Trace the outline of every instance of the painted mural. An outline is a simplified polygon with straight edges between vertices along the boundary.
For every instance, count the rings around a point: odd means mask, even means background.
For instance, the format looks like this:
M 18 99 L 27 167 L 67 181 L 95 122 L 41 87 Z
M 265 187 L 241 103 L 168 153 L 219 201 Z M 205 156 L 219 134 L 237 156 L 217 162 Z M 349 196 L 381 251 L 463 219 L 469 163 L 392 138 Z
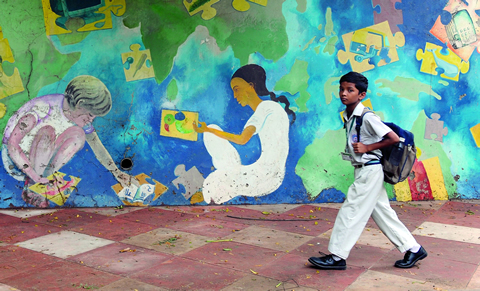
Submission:
M 480 57 L 480 0 L 376 0 L 354 1 L 268 0 L 189 0 L 167 1 L 141 0 L 41 0 L 22 2 L 7 0 L 0 3 L 0 130 L 2 137 L 0 176 L 0 208 L 19 207 L 80 207 L 180 205 L 342 202 L 353 179 L 353 169 L 341 157 L 345 136 L 341 114 L 344 109 L 338 97 L 339 77 L 351 70 L 361 72 L 371 83 L 364 103 L 385 121 L 393 122 L 414 133 L 417 150 L 417 159 L 410 177 L 402 183 L 386 186 L 390 199 L 402 201 L 465 199 L 479 199 L 480 103 L 477 61 Z

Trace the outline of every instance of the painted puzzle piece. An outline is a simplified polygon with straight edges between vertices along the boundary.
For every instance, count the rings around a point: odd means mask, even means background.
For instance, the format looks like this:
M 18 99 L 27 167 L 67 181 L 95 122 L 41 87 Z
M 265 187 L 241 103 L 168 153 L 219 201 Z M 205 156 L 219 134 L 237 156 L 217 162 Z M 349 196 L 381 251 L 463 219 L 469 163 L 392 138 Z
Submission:
M 478 148 L 479 147 L 480 149 L 480 123 L 470 128 L 470 130 L 472 135 L 475 142 Z
M 429 74 L 433 75 L 437 75 L 437 69 L 440 68 L 443 72 L 440 76 L 443 78 L 458 81 L 460 73 L 464 74 L 468 72 L 470 66 L 468 62 L 464 62 L 460 57 L 455 54 L 449 49 L 444 49 L 440 46 L 430 43 L 426 43 L 425 52 L 421 49 L 417 50 L 416 56 L 417 60 L 423 60 L 419 71 Z
M 178 190 L 181 183 L 185 188 L 185 193 L 183 193 L 185 199 L 189 199 L 203 187 L 203 183 L 205 179 L 195 166 L 194 166 L 187 171 L 184 164 L 179 164 L 175 169 L 174 173 L 178 178 L 172 181 L 172 184 L 176 186 Z
M 20 75 L 18 68 L 14 68 L 12 76 L 7 75 L 3 68 L 3 62 L 15 63 L 15 60 L 11 48 L 7 39 L 3 37 L 3 32 L 0 26 L 0 99 L 4 98 L 8 96 L 24 91 L 24 87 Z
M 233 0 L 232 5 L 237 11 L 241 11 L 242 12 L 246 11 L 250 9 L 250 4 L 247 2 L 249 1 L 263 6 L 267 6 L 267 4 L 268 0 Z
M 401 0 L 372 0 L 372 5 L 374 9 L 374 24 L 385 22 L 383 21 L 388 21 L 391 27 L 391 31 L 394 33 L 399 32 L 400 30 L 398 25 L 403 25 L 403 13 L 401 9 L 400 9 L 402 5 Z
M 425 134 L 424 138 L 432 140 L 432 134 L 436 135 L 435 141 L 438 141 L 443 142 L 443 136 L 448 134 L 448 128 L 444 127 L 444 122 L 439 120 L 440 119 L 440 115 L 436 113 L 431 114 L 432 119 L 427 118 L 426 121 Z
M 154 179 L 143 173 L 134 177 L 139 181 L 140 187 L 133 185 L 123 188 L 120 183 L 113 185 L 112 188 L 119 197 L 122 202 L 126 205 L 133 206 L 147 206 L 154 201 L 164 193 L 165 193 L 168 188 L 159 182 Z
M 163 109 L 162 111 L 161 122 L 160 135 L 162 136 L 178 138 L 187 140 L 196 141 L 198 137 L 197 138 L 197 133 L 193 128 L 193 122 L 198 123 L 198 113 L 196 112 L 180 111 Z
M 427 198 L 437 200 L 448 200 L 448 193 L 445 186 L 445 182 L 438 156 L 421 161 L 421 162 L 417 160 L 414 165 L 413 172 L 415 170 L 414 180 L 410 177 L 405 180 L 404 181 L 394 185 L 394 189 L 397 201 L 425 200 Z M 427 180 L 423 179 L 423 182 L 419 183 L 414 183 L 418 172 L 424 179 L 426 172 Z M 415 171 L 419 166 L 416 164 L 421 164 L 420 171 Z M 417 179 L 418 182 L 421 179 Z
M 476 0 L 468 1 L 468 6 L 464 0 L 450 0 L 444 8 L 445 14 L 439 16 L 429 32 L 443 43 L 445 43 L 456 54 L 467 63 L 476 47 L 480 53 L 480 29 L 478 23 L 480 22 L 480 18 L 475 11 L 480 9 L 480 1 Z
M 32 191 L 51 201 L 59 206 L 63 206 L 66 201 L 70 195 L 76 188 L 81 179 L 73 176 L 69 176 L 70 180 L 65 180 L 66 174 L 59 172 L 54 173 L 47 178 L 54 183 L 50 184 L 44 184 L 38 183 L 31 186 L 28 188 Z
M 154 78 L 155 76 L 154 70 L 152 65 L 150 50 L 148 49 L 140 51 L 140 44 L 133 44 L 129 46 L 132 52 L 122 53 L 122 62 L 124 65 L 124 71 L 127 82 L 137 80 L 145 79 L 150 78 Z
M 363 72 L 398 61 L 399 59 L 397 51 L 397 47 L 402 47 L 405 43 L 405 38 L 402 32 L 397 32 L 394 36 L 392 33 L 388 21 L 383 22 L 342 35 L 346 51 L 339 50 L 337 57 L 341 64 L 346 64 L 349 60 L 353 71 Z
M 73 8 L 69 7 L 65 2 L 58 0 L 42 0 L 45 26 L 47 35 L 57 35 L 70 33 L 72 32 L 71 28 L 75 27 L 79 32 L 92 31 L 104 29 L 111 29 L 113 26 L 112 17 L 112 13 L 117 16 L 120 16 L 124 14 L 126 10 L 126 5 L 125 0 L 112 0 L 98 1 L 95 3 L 89 4 L 80 1 L 80 5 Z M 82 23 L 78 26 L 69 25 L 72 21 L 76 23 L 79 21 Z
M 197 13 L 202 12 L 201 16 L 204 20 L 208 20 L 212 18 L 216 15 L 216 9 L 211 7 L 214 4 L 220 1 L 221 0 L 191 0 L 190 2 L 186 0 L 183 0 L 183 3 L 191 17 Z

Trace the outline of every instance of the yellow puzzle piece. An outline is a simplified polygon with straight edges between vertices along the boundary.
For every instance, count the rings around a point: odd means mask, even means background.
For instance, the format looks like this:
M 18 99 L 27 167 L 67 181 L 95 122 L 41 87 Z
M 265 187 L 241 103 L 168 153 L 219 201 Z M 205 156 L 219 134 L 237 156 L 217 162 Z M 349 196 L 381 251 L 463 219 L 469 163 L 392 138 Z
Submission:
M 140 51 L 140 44 L 133 44 L 129 47 L 133 52 L 122 53 L 122 63 L 127 65 L 128 69 L 124 68 L 125 77 L 128 82 L 131 81 L 150 78 L 154 78 L 155 76 L 154 70 L 151 61 L 151 57 L 150 50 L 148 49 Z
M 472 135 L 477 146 L 478 147 L 480 147 L 480 123 L 470 128 L 470 130 Z
M 24 92 L 24 87 L 18 69 L 14 68 L 13 74 L 9 77 L 3 69 L 2 63 L 5 62 L 13 63 L 15 62 L 13 54 L 11 48 L 7 39 L 3 37 L 3 32 L 0 26 L 0 99 L 7 97 L 20 92 Z
M 208 20 L 213 18 L 216 14 L 216 9 L 211 7 L 214 4 L 220 1 L 221 0 L 191 0 L 190 2 L 186 0 L 183 0 L 183 3 L 187 10 L 190 15 L 191 16 L 192 16 L 202 11 L 201 17 L 205 20 Z
M 398 61 L 399 59 L 397 51 L 397 47 L 402 47 L 405 43 L 405 38 L 402 32 L 397 32 L 394 36 L 392 33 L 388 21 L 386 21 L 359 30 L 342 35 L 345 47 L 345 51 L 339 50 L 337 57 L 342 64 L 346 64 L 349 60 L 353 71 L 360 72 L 364 72 L 375 68 L 376 67 L 383 66 Z
M 232 2 L 232 6 L 238 11 L 244 12 L 250 9 L 250 4 L 247 2 L 249 1 L 263 6 L 267 6 L 267 4 L 268 0 L 235 0 Z
M 112 13 L 117 16 L 120 16 L 124 14 L 126 10 L 126 5 L 125 0 L 111 0 L 105 1 L 105 5 L 101 4 L 85 7 L 84 8 L 70 11 L 67 7 L 64 7 L 62 11 L 57 11 L 57 13 L 52 8 L 50 4 L 51 0 L 42 0 L 42 4 L 44 15 L 44 19 L 47 35 L 57 35 L 70 33 L 73 32 L 66 27 L 69 19 L 79 18 L 83 20 L 83 24 L 77 31 L 82 32 L 106 29 L 110 29 L 113 27 L 112 18 Z M 62 15 L 56 14 L 61 13 Z
M 426 43 L 425 50 L 426 51 L 422 51 L 422 49 L 418 49 L 416 55 L 417 60 L 422 60 L 422 63 L 420 69 L 421 72 L 433 75 L 438 75 L 436 69 L 439 68 L 443 69 L 443 73 L 440 75 L 442 78 L 449 79 L 454 81 L 458 81 L 460 73 L 466 74 L 469 70 L 469 63 L 464 61 L 452 51 L 448 49 L 443 50 L 448 54 L 442 54 L 442 47 L 431 43 Z
M 197 138 L 197 133 L 193 128 L 193 122 L 198 123 L 198 113 L 196 112 L 180 111 L 163 109 L 162 111 L 161 124 L 160 135 L 162 136 L 173 137 L 187 140 L 196 141 L 198 137 Z
M 62 206 L 66 201 L 72 192 L 76 187 L 81 180 L 81 178 L 70 176 L 70 180 L 66 182 L 65 178 L 66 174 L 59 172 L 54 173 L 47 178 L 54 183 L 50 184 L 44 184 L 38 183 L 33 185 L 29 187 L 30 190 L 42 196 L 56 204 Z

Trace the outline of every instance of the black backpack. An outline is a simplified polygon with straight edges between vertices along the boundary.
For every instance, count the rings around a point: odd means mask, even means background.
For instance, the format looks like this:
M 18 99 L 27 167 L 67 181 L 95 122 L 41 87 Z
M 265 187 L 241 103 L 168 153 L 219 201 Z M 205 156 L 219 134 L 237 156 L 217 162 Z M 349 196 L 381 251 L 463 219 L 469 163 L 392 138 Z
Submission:
M 383 123 L 393 130 L 400 138 L 400 142 L 390 146 L 381 149 L 382 155 L 381 162 L 383 166 L 384 176 L 384 181 L 391 184 L 396 184 L 405 180 L 409 176 L 414 164 L 416 160 L 416 148 L 414 142 L 414 135 L 409 131 L 403 129 L 394 123 L 385 122 Z M 360 117 L 356 119 L 356 128 L 358 140 L 360 142 L 360 128 L 363 122 L 363 116 L 370 112 L 375 113 L 369 109 L 371 108 L 365 107 Z

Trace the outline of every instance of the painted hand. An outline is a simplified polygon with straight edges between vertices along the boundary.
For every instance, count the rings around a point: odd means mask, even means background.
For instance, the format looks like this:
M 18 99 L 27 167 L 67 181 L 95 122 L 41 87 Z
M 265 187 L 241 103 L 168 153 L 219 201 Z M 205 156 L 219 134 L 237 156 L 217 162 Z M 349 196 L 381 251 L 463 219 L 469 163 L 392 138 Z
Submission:
M 207 131 L 207 126 L 205 122 L 200 122 L 200 121 L 197 123 L 201 126 L 199 127 L 195 121 L 193 123 L 193 127 L 196 132 L 199 133 L 203 133 Z
M 136 178 L 132 176 L 120 171 L 118 171 L 115 175 L 116 180 L 123 186 L 121 187 L 127 187 L 131 185 L 132 184 L 138 187 L 140 186 L 140 185 L 139 181 L 135 179 Z

